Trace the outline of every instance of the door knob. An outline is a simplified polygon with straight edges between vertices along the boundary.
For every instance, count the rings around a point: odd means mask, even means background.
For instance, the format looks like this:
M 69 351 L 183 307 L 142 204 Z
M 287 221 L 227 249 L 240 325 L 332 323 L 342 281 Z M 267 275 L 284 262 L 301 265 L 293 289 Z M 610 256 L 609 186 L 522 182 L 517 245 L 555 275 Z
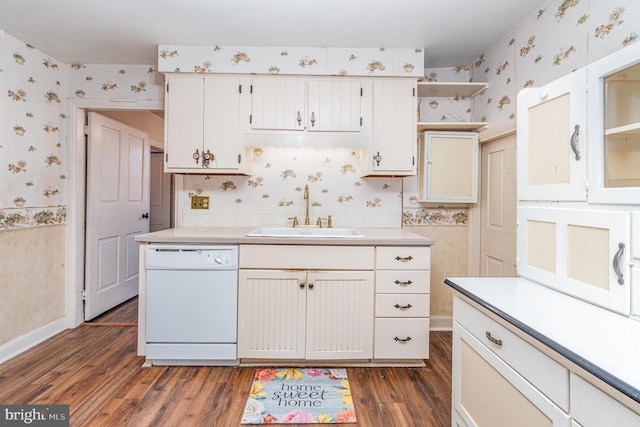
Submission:
M 142 218 L 144 219 L 148 219 L 149 217 L 149 213 L 144 213 L 143 215 L 142 213 Z

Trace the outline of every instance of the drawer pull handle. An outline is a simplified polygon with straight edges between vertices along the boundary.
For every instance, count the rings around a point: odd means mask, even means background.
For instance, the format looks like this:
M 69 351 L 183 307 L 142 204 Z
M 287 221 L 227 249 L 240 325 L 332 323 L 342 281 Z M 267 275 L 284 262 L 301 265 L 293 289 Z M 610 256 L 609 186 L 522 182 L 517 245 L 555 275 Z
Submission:
M 575 125 L 575 129 L 573 134 L 571 137 L 570 142 L 571 148 L 575 155 L 575 160 L 578 161 L 581 159 L 580 154 L 578 146 L 578 139 L 579 135 L 580 125 Z
M 397 256 L 395 259 L 399 261 L 406 262 L 407 262 L 413 259 L 413 257 L 412 256 L 404 257 Z
M 413 306 L 410 304 L 408 304 L 404 306 L 398 305 L 400 304 L 395 304 L 395 306 L 394 307 L 398 309 L 405 310 L 410 308 Z
M 411 338 L 410 336 L 406 336 L 408 337 L 403 339 L 396 337 L 394 337 L 394 341 L 398 342 L 402 342 L 403 343 L 407 342 L 411 340 Z
M 486 338 L 491 342 L 500 347 L 502 346 L 502 340 L 500 339 L 494 338 L 489 331 L 486 331 Z
M 395 284 L 402 286 L 410 285 L 413 282 L 411 281 L 403 281 L 395 280 Z
M 617 276 L 618 280 L 618 284 L 623 285 L 624 281 L 623 274 L 620 269 L 620 259 L 622 256 L 624 252 L 625 244 L 623 243 L 619 243 L 619 248 L 614 257 L 613 262 L 613 267 L 614 271 Z

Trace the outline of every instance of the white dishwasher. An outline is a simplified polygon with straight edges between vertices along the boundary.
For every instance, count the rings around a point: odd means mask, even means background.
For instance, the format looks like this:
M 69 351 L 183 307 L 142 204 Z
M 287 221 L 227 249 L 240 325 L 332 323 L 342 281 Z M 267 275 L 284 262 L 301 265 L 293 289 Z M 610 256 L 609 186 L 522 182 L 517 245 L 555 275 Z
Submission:
M 147 286 L 146 291 L 146 359 L 157 365 L 237 365 L 237 312 L 238 278 L 238 246 L 151 244 L 146 249 Z

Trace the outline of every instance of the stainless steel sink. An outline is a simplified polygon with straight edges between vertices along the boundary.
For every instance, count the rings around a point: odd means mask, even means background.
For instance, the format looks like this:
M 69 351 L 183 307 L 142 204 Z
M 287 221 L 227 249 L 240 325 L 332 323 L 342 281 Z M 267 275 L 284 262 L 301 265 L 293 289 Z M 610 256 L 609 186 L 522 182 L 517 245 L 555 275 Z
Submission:
M 298 228 L 276 227 L 259 227 L 246 234 L 247 237 L 277 237 L 310 238 L 361 238 L 365 236 L 353 228 L 306 228 L 302 227 Z

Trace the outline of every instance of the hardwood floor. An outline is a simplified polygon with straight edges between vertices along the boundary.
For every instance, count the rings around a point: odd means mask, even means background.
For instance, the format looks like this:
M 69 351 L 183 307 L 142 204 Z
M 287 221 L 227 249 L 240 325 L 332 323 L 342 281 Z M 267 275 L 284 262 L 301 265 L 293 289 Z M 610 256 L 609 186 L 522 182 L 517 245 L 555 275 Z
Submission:
M 221 427 L 238 426 L 254 373 L 254 368 L 209 367 L 141 367 L 145 359 L 136 355 L 137 328 L 130 325 L 138 319 L 132 317 L 138 302 L 134 299 L 91 322 L 105 327 L 94 327 L 88 324 L 61 333 L 0 366 L 0 404 L 69 404 L 71 426 L 109 427 L 118 426 L 169 426 L 173 427 L 210 426 Z M 451 425 L 451 332 L 431 332 L 430 357 L 424 368 L 347 368 L 358 422 L 348 425 L 362 427 L 446 427 Z

